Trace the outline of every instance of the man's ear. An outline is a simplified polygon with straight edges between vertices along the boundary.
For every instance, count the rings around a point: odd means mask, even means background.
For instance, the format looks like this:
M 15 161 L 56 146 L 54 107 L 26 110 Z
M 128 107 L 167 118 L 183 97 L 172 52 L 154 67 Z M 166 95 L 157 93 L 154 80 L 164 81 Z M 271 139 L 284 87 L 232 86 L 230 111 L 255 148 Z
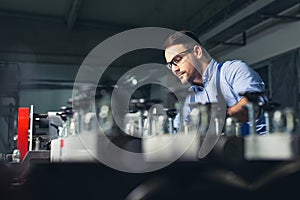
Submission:
M 203 54 L 202 47 L 198 45 L 195 45 L 193 49 L 194 53 L 197 58 L 201 58 Z

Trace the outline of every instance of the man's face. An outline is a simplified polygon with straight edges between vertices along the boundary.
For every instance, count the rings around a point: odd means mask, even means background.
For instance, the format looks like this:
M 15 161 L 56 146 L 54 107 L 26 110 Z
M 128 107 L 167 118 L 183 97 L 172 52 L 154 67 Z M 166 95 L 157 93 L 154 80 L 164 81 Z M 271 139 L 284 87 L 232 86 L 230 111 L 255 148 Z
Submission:
M 193 58 L 193 49 L 189 49 L 185 47 L 181 44 L 177 44 L 179 45 L 174 45 L 169 47 L 165 49 L 165 57 L 169 67 L 172 71 L 180 80 L 182 84 L 185 84 L 189 82 L 192 83 L 196 77 L 200 75 L 197 71 L 194 65 Z

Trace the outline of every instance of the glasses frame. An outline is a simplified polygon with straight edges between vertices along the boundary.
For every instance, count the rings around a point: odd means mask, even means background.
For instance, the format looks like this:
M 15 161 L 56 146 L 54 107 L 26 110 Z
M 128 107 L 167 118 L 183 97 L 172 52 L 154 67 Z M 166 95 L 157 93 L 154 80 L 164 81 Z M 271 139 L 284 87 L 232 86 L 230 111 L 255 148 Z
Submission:
M 170 70 L 172 70 L 172 66 L 175 65 L 176 67 L 181 60 L 182 62 L 183 57 L 189 53 L 193 52 L 193 49 L 191 48 L 188 49 L 179 53 L 173 57 L 171 61 L 166 63 L 166 67 Z M 175 59 L 179 57 L 180 58 L 178 61 L 178 58 L 176 62 Z

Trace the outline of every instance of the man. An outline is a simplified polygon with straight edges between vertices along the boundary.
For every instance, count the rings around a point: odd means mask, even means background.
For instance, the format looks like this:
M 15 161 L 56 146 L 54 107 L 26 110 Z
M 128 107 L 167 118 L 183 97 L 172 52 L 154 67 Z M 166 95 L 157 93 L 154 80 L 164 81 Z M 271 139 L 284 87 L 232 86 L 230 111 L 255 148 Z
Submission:
M 191 99 L 191 96 L 187 99 L 183 109 L 183 117 L 187 123 L 189 119 L 189 113 L 190 111 L 189 104 L 194 102 L 203 104 L 210 103 L 219 102 L 220 94 L 225 100 L 227 109 L 226 114 L 227 117 L 235 117 L 239 122 L 243 122 L 245 128 L 249 125 L 248 118 L 248 110 L 246 106 L 248 103 L 248 99 L 240 94 L 253 93 L 264 93 L 264 84 L 260 76 L 252 69 L 243 62 L 238 60 L 227 61 L 223 63 L 219 63 L 214 59 L 210 55 L 202 45 L 196 35 L 190 31 L 183 30 L 176 32 L 167 38 L 163 47 L 165 50 L 165 58 L 167 63 L 167 67 L 179 78 L 182 84 L 191 84 L 190 91 L 194 91 L 195 93 Z M 265 122 L 262 110 L 256 113 L 256 132 L 263 135 L 266 131 Z M 174 127 L 178 128 L 180 125 L 179 115 L 174 121 Z M 266 102 L 265 96 L 261 95 L 258 101 Z M 245 130 L 243 134 L 247 134 Z

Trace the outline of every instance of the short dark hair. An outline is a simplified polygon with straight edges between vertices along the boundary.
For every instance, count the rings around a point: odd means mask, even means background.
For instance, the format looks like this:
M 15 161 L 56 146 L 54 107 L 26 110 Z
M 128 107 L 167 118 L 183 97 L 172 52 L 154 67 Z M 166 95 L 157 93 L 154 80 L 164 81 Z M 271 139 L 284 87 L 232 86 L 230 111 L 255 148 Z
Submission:
M 165 41 L 163 45 L 164 50 L 165 49 L 173 45 L 180 44 L 198 44 L 202 46 L 200 41 L 196 35 L 196 34 L 191 31 L 187 30 L 180 30 L 182 31 L 177 31 L 168 37 Z

